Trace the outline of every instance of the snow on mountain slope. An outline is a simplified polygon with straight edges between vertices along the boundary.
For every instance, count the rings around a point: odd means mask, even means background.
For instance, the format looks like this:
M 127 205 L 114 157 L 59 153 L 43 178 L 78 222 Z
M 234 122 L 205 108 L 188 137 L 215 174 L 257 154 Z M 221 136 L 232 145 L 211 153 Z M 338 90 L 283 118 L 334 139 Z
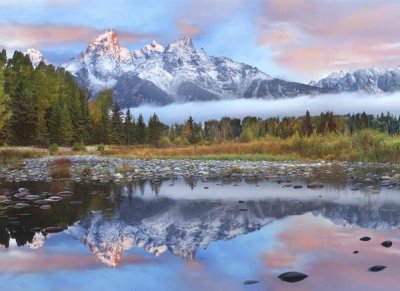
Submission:
M 392 69 L 383 69 L 375 68 L 363 69 L 352 71 L 342 71 L 331 74 L 317 82 L 309 83 L 312 85 L 328 90 L 328 91 L 337 93 L 344 92 L 355 92 L 359 91 L 364 93 L 373 94 L 389 92 L 400 90 L 400 67 Z
M 282 80 L 275 79 L 252 66 L 236 62 L 226 57 L 209 57 L 203 49 L 196 49 L 191 39 L 187 37 L 179 39 L 168 44 L 165 48 L 155 41 L 132 53 L 120 46 L 115 30 L 108 30 L 96 38 L 80 56 L 63 65 L 66 69 L 76 76 L 80 84 L 89 88 L 96 92 L 103 88 L 116 88 L 115 98 L 119 102 L 124 99 L 122 106 L 137 106 L 143 103 L 150 103 L 162 105 L 176 101 L 210 100 L 231 98 L 254 97 L 260 98 L 283 97 L 296 95 L 320 93 L 323 89 L 302 84 L 286 82 Z M 145 81 L 149 82 L 163 92 L 154 96 L 143 94 L 143 89 L 139 94 L 136 88 Z M 287 84 L 291 89 L 286 90 Z M 133 74 L 137 78 L 132 78 Z M 168 95 L 168 99 L 163 95 Z
M 34 68 L 35 68 L 41 63 L 39 62 L 43 62 L 47 64 L 47 62 L 44 58 L 41 52 L 33 48 L 28 48 L 24 53 L 24 55 L 29 55 L 31 61 Z

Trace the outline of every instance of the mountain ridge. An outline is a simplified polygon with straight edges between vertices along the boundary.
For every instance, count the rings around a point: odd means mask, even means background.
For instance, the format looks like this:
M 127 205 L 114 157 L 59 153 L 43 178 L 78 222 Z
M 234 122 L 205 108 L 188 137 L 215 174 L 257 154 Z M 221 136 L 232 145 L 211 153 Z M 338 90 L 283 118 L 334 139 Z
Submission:
M 210 56 L 202 49 L 196 49 L 191 38 L 183 37 L 171 42 L 165 46 L 153 41 L 139 50 L 130 51 L 120 45 L 117 34 L 114 30 L 107 30 L 88 45 L 86 51 L 62 66 L 76 77 L 80 85 L 92 89 L 95 93 L 102 89 L 109 88 L 114 89 L 117 102 L 123 107 L 138 106 L 145 103 L 164 105 L 175 102 L 200 101 L 242 98 L 273 98 L 292 97 L 308 94 L 321 94 L 325 89 L 304 84 L 276 79 L 252 66 L 236 62 L 229 58 Z

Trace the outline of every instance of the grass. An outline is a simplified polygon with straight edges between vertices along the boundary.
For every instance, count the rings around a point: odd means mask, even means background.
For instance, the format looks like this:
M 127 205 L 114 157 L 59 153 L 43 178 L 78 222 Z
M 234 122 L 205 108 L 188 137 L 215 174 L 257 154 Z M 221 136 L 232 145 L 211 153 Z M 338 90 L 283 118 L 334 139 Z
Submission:
M 156 148 L 148 146 L 101 146 L 101 151 L 92 150 L 87 152 L 82 150 L 72 153 L 84 155 L 90 152 L 101 155 L 131 158 L 151 159 L 155 158 L 162 159 L 167 159 L 171 158 L 180 159 L 219 160 L 260 160 L 281 161 L 292 160 L 313 161 L 311 160 L 370 162 L 400 162 L 400 136 L 393 136 L 373 130 L 364 130 L 352 135 L 347 134 L 341 135 L 336 134 L 314 135 L 307 137 L 296 136 L 286 139 L 268 136 L 264 138 L 249 142 L 234 141 L 208 145 L 185 145 Z M 31 148 L 0 148 L 0 163 L 7 163 L 25 158 L 34 158 L 49 155 L 48 151 L 38 150 Z M 121 173 L 134 172 L 133 168 L 126 165 L 116 170 Z M 55 155 L 68 155 L 72 152 L 59 150 Z
M 71 172 L 71 168 L 72 164 L 71 160 L 67 158 L 58 158 L 56 159 L 50 163 L 49 170 L 50 176 L 54 179 L 58 179 L 69 178 L 72 176 Z
M 156 148 L 143 146 L 139 147 L 116 147 L 111 146 L 104 150 L 100 155 L 148 159 L 157 158 L 166 159 L 170 158 L 191 159 L 247 160 L 270 160 L 274 161 L 293 160 L 311 160 L 377 162 L 400 162 L 400 136 L 390 136 L 386 134 L 371 130 L 363 130 L 353 135 L 345 134 L 347 135 L 328 134 L 323 136 L 317 135 L 313 135 L 309 137 L 303 137 L 295 136 L 285 140 L 274 137 L 268 137 L 247 143 L 239 142 L 228 142 L 212 145 L 182 146 L 163 148 Z
M 5 164 L 18 163 L 20 160 L 30 158 L 37 158 L 45 156 L 49 155 L 48 154 L 48 152 L 43 150 L 33 148 L 13 147 L 2 147 L 4 148 L 0 148 L 0 164 Z
M 121 165 L 116 168 L 116 172 L 121 174 L 132 173 L 135 171 L 135 168 L 127 164 L 123 164 Z

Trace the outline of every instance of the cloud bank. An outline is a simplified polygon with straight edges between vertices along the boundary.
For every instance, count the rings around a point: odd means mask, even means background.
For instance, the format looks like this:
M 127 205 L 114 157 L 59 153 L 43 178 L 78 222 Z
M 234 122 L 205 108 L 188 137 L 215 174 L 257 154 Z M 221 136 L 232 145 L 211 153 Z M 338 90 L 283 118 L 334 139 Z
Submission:
M 328 111 L 332 111 L 336 114 L 341 114 L 365 112 L 371 114 L 378 114 L 389 111 L 393 114 L 400 115 L 400 93 L 387 95 L 336 94 L 313 96 L 303 96 L 295 98 L 287 99 L 266 100 L 262 99 L 242 99 L 174 104 L 161 107 L 146 105 L 131 109 L 132 113 L 137 117 L 139 113 L 142 113 L 146 121 L 155 112 L 159 117 L 162 122 L 169 124 L 176 122 L 184 122 L 190 115 L 197 121 L 203 121 L 213 119 L 219 119 L 225 116 L 240 118 L 247 116 L 254 116 L 265 118 L 278 116 L 282 117 L 287 116 L 300 116 L 305 114 L 306 110 L 310 111 L 311 115 L 318 115 L 322 112 Z

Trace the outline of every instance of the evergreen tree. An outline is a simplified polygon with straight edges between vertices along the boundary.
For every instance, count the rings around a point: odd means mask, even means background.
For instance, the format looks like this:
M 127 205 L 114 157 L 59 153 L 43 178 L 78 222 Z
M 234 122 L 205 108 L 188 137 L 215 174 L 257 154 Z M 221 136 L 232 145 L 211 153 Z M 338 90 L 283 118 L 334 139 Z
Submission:
M 135 125 L 133 117 L 132 117 L 130 109 L 128 108 L 125 115 L 124 120 L 123 129 L 124 127 L 124 132 L 123 136 L 125 144 L 129 146 L 129 145 L 134 144 L 135 140 Z
M 3 68 L 0 64 L 0 131 L 2 130 L 6 123 L 10 118 L 12 113 L 11 112 L 9 105 L 10 101 L 8 94 L 5 94 L 4 89 L 4 81 Z M 0 61 L 1 63 L 1 58 Z
M 302 131 L 303 135 L 310 136 L 313 132 L 313 127 L 311 117 L 309 112 L 307 109 L 306 113 L 305 118 L 304 116 L 302 127 Z
M 68 109 L 66 104 L 60 100 L 53 107 L 51 112 L 51 116 L 49 120 L 49 126 L 50 142 L 65 145 L 69 145 L 72 143 L 73 135 L 73 129 L 72 120 Z
M 161 138 L 163 127 L 162 123 L 160 122 L 158 117 L 155 112 L 150 118 L 149 120 L 148 127 L 147 139 L 148 143 L 154 145 L 158 145 Z
M 139 114 L 136 126 L 136 135 L 137 133 L 136 139 L 139 144 L 144 144 L 146 141 L 146 125 L 144 122 L 144 120 L 142 114 Z
M 117 144 L 121 144 L 123 137 L 123 126 L 122 113 L 119 106 L 115 101 L 112 107 L 111 118 L 111 132 L 110 141 L 113 143 Z

